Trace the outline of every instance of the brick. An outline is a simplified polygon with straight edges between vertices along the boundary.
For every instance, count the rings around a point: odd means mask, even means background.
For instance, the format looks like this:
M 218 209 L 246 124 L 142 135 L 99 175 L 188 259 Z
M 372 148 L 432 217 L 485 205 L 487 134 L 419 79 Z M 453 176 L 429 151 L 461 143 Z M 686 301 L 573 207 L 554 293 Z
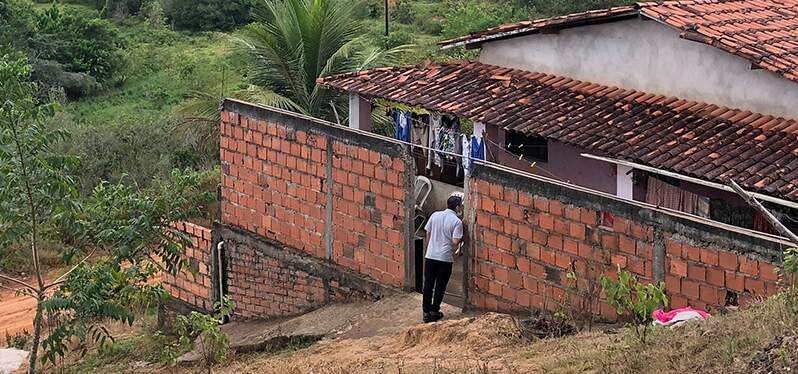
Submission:
M 632 255 L 636 254 L 636 245 L 635 240 L 631 238 L 624 235 L 618 235 L 618 248 L 619 250 L 628 254 L 632 254 Z
M 569 235 L 574 238 L 580 240 L 585 240 L 586 236 L 586 232 L 585 227 L 583 224 L 579 223 L 575 223 L 571 222 L 569 226 Z
M 719 251 L 719 266 L 725 270 L 733 271 L 737 271 L 738 267 L 738 256 L 733 253 L 725 251 Z
M 728 271 L 728 269 L 725 273 L 725 286 L 726 288 L 740 292 L 745 292 L 745 277 L 733 271 Z
M 756 277 L 760 275 L 759 268 L 759 261 L 750 258 L 746 256 L 738 256 L 739 264 L 739 272 L 747 275 Z
M 555 219 L 554 224 L 554 232 L 564 235 L 569 235 L 569 225 L 567 221 L 563 219 Z
M 590 225 L 595 225 L 597 222 L 596 216 L 596 212 L 593 211 L 588 209 L 583 208 L 581 209 L 580 210 L 580 221 L 585 224 Z
M 666 291 L 669 293 L 680 293 L 681 291 L 681 282 L 680 278 L 674 276 L 668 275 L 666 276 L 665 277 L 665 281 Z
M 612 255 L 611 258 L 611 263 L 618 266 L 622 268 L 625 268 L 627 264 L 627 257 L 621 254 L 616 254 L 618 255 Z
M 544 229 L 546 230 L 550 230 L 550 231 L 554 229 L 555 223 L 554 219 L 551 215 L 547 214 L 543 214 L 539 215 L 539 226 Z
M 700 251 L 700 256 L 701 262 L 708 265 L 717 266 L 719 265 L 719 256 L 718 251 L 709 249 L 705 249 L 701 248 Z
M 779 268 L 770 263 L 760 261 L 759 263 L 760 279 L 767 281 L 778 281 L 779 277 L 778 270 L 779 272 Z
M 602 233 L 601 238 L 601 243 L 603 247 L 612 250 L 618 249 L 619 245 L 619 242 L 617 234 L 609 233 Z
M 566 238 L 564 239 L 563 240 L 563 250 L 574 255 L 578 255 L 578 242 L 574 240 Z
M 692 261 L 697 261 L 695 262 L 701 261 L 700 254 L 700 249 L 689 245 L 684 244 L 686 245 L 683 245 L 683 252 L 688 259 Z
M 688 263 L 688 278 L 698 281 L 705 281 L 706 277 L 706 268 L 698 264 Z
M 757 296 L 765 296 L 766 292 L 765 283 L 760 280 L 752 278 L 745 276 L 745 290 Z
M 686 296 L 690 300 L 699 300 L 699 284 L 693 281 L 686 279 L 681 279 L 681 293 Z
M 686 262 L 682 260 L 674 259 L 670 259 L 670 273 L 682 277 L 687 277 L 687 273 L 688 267 Z
M 725 287 L 725 274 L 723 270 L 712 268 L 707 268 L 706 271 L 706 281 L 710 284 L 714 286 L 721 287 Z

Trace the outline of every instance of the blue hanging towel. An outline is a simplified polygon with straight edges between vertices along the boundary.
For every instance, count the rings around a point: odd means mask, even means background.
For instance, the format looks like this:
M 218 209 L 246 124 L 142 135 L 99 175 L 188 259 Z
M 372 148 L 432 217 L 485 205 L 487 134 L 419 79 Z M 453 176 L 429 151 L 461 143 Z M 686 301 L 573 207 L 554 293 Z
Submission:
M 471 159 L 485 160 L 485 144 L 481 137 L 473 136 L 472 134 L 471 141 Z
M 404 112 L 395 108 L 394 113 L 394 118 L 396 126 L 395 133 L 395 138 L 406 142 L 410 142 L 410 137 L 412 125 L 412 112 Z

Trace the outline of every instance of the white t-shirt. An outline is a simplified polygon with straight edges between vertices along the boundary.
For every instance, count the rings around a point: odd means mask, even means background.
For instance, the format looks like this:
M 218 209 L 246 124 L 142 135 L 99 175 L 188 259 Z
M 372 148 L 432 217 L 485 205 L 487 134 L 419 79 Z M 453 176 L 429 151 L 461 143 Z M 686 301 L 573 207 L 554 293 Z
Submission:
M 434 212 L 430 217 L 425 227 L 425 229 L 429 237 L 428 246 L 425 258 L 446 262 L 454 262 L 453 254 L 454 250 L 452 240 L 454 238 L 459 239 L 463 237 L 463 225 L 461 220 L 453 210 L 445 209 L 447 210 Z

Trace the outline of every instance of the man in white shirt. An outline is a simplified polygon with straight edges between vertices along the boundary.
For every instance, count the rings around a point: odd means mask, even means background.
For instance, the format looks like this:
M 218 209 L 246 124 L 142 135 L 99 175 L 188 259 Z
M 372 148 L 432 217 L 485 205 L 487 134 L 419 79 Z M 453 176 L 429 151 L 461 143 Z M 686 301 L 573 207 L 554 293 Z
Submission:
M 451 275 L 455 251 L 460 246 L 463 236 L 463 224 L 459 216 L 463 211 L 462 198 L 458 196 L 450 196 L 447 201 L 448 209 L 435 212 L 431 215 L 425 227 L 429 239 L 425 259 L 422 307 L 424 323 L 433 322 L 442 319 L 443 315 L 440 311 L 440 305 L 445 295 L 447 284 Z

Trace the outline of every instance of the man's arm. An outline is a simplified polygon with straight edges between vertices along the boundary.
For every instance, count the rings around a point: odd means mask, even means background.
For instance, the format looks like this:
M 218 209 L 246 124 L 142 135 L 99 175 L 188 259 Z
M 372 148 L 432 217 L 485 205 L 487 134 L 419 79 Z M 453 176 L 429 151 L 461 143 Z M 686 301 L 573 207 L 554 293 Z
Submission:
M 452 236 L 452 243 L 455 249 L 456 248 L 455 252 L 457 255 L 461 255 L 460 246 L 463 241 L 463 225 L 461 220 L 455 227 Z

